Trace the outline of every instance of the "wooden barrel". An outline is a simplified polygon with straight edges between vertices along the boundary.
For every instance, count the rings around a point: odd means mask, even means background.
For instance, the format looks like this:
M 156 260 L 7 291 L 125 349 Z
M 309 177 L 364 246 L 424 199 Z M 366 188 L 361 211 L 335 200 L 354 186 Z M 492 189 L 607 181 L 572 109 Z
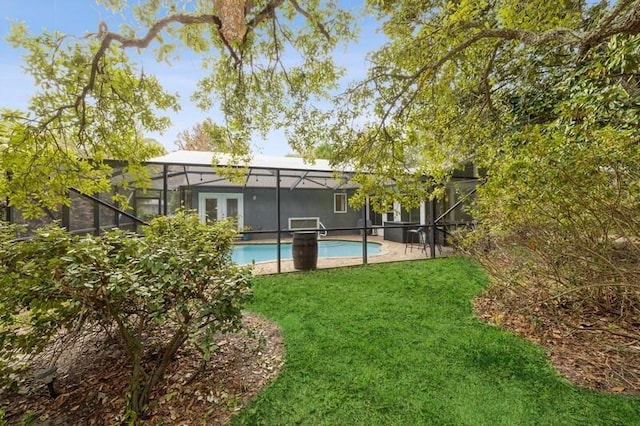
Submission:
M 318 247 L 317 240 L 317 232 L 294 232 L 292 248 L 292 253 L 294 268 L 298 270 L 315 270 L 317 266 Z

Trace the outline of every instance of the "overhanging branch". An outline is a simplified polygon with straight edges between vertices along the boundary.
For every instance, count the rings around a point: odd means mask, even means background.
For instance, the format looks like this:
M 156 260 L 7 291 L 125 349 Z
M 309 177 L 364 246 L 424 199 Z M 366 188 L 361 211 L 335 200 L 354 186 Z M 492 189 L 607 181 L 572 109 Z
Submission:
M 317 27 L 318 29 L 325 37 L 330 43 L 331 37 L 329 33 L 323 25 L 323 24 L 318 22 L 314 22 L 314 21 L 310 15 L 306 10 L 302 8 L 296 0 L 289 0 L 295 9 L 303 16 Z
M 174 14 L 159 20 L 151 26 L 144 37 L 138 38 L 129 38 L 117 33 L 107 31 L 106 24 L 100 23 L 100 30 L 98 35 L 103 37 L 99 48 L 92 60 L 89 81 L 84 87 L 82 91 L 77 97 L 75 103 L 75 107 L 77 108 L 90 91 L 94 88 L 100 62 L 104 56 L 111 43 L 115 42 L 119 42 L 123 48 L 136 48 L 143 49 L 147 47 L 158 35 L 164 28 L 173 23 L 179 23 L 184 25 L 203 24 L 215 24 L 220 31 L 222 24 L 220 19 L 214 15 L 198 15 Z

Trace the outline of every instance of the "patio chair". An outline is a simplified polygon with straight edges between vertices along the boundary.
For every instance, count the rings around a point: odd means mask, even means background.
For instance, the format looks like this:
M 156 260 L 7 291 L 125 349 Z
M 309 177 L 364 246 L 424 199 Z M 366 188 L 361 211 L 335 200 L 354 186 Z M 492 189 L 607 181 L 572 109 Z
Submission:
M 414 246 L 420 247 L 421 251 L 426 252 L 426 233 L 424 227 L 421 226 L 415 229 L 408 229 L 407 233 L 405 245 L 405 255 L 408 247 L 410 250 L 412 253 Z

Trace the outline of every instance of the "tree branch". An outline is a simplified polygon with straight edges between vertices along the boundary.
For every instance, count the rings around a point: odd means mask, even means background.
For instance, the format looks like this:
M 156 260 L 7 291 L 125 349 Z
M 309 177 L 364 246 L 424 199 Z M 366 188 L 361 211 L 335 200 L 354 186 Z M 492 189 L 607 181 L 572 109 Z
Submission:
M 133 47 L 142 49 L 148 47 L 152 40 L 158 36 L 159 32 L 172 23 L 180 23 L 184 25 L 197 24 L 215 24 L 219 30 L 222 26 L 220 19 L 214 15 L 196 15 L 176 14 L 171 15 L 159 20 L 152 25 L 145 36 L 141 38 L 127 38 L 120 34 L 108 31 L 104 23 L 100 23 L 99 34 L 103 36 L 102 41 L 98 50 L 92 59 L 89 81 L 84 87 L 82 91 L 76 98 L 75 107 L 77 108 L 85 97 L 94 87 L 99 65 L 111 43 L 115 41 L 119 42 L 123 48 L 129 48 Z
M 484 29 L 483 23 L 477 22 L 462 23 L 462 28 L 477 28 L 482 30 L 474 36 L 475 41 L 484 38 L 501 38 L 507 40 L 517 40 L 526 45 L 539 46 L 553 42 L 564 45 L 579 48 L 582 55 L 583 54 L 612 36 L 618 34 L 636 35 L 640 33 L 640 0 L 620 0 L 610 12 L 601 19 L 593 30 L 584 34 L 567 28 L 558 28 L 540 32 L 512 29 Z M 627 9 L 628 13 L 623 15 Z
M 285 0 L 272 0 L 253 18 L 247 23 L 247 34 L 258 25 L 266 19 L 274 15 L 276 8 L 283 4 Z
M 495 39 L 506 41 L 516 41 L 526 45 L 536 47 L 552 43 L 579 48 L 582 55 L 612 35 L 622 33 L 633 35 L 640 33 L 640 0 L 622 0 L 603 18 L 592 32 L 586 34 L 567 28 L 557 28 L 541 32 L 527 30 L 506 28 L 486 28 L 483 22 L 474 21 L 457 24 L 455 30 L 461 31 L 470 30 L 479 30 L 466 40 L 454 46 L 435 62 L 430 62 L 425 64 L 412 74 L 386 73 L 379 73 L 378 76 L 382 75 L 405 81 L 399 92 L 392 98 L 383 117 L 383 121 L 387 120 L 399 100 L 422 75 L 428 72 L 435 73 L 443 66 L 464 51 L 482 40 Z M 632 11 L 618 21 L 617 20 L 629 6 L 633 6 Z M 492 57 L 491 64 L 496 59 Z M 375 80 L 375 76 L 368 81 Z
M 541 32 L 517 29 L 497 28 L 486 28 L 482 22 L 473 21 L 460 24 L 459 30 L 478 29 L 480 30 L 468 39 L 451 48 L 448 52 L 435 63 L 426 64 L 415 73 L 403 79 L 414 80 L 428 70 L 436 71 L 454 57 L 479 41 L 486 39 L 497 39 L 517 41 L 529 46 L 540 46 L 553 43 L 579 48 L 581 53 L 583 54 L 608 38 L 616 34 L 622 34 L 635 35 L 640 34 L 640 0 L 621 0 L 612 11 L 601 20 L 593 31 L 585 34 L 568 28 L 557 28 Z M 629 6 L 633 6 L 630 12 L 618 21 L 614 23 Z
M 600 331 L 609 333 L 615 335 L 638 341 L 640 341 L 640 336 L 618 331 L 612 330 L 607 328 L 582 326 L 574 329 L 576 331 Z
M 635 3 L 631 16 L 638 13 L 638 4 L 636 0 L 620 0 L 612 10 L 604 17 L 600 21 L 596 26 L 594 30 L 587 34 L 584 38 L 583 45 L 581 49 L 583 53 L 591 49 L 605 38 L 615 34 L 619 32 L 613 24 L 615 20 L 619 17 L 621 13 L 631 5 Z M 626 22 L 631 17 L 627 17 Z M 636 15 L 636 23 L 638 19 Z
M 318 27 L 319 31 L 323 34 L 328 41 L 331 42 L 331 37 L 329 33 L 323 25 L 322 23 L 317 22 L 313 22 L 312 18 L 306 10 L 302 8 L 296 0 L 289 0 L 295 9 L 303 16 L 308 20 Z

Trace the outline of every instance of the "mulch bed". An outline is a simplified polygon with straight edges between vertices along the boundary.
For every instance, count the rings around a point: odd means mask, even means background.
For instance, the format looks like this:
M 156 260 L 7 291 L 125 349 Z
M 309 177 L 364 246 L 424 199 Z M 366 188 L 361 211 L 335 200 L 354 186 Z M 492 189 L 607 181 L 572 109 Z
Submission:
M 165 376 L 164 380 L 153 393 L 148 417 L 142 420 L 141 424 L 210 425 L 227 425 L 232 416 L 250 401 L 253 396 L 277 375 L 284 361 L 283 341 L 279 330 L 274 323 L 254 314 L 247 313 L 243 314 L 244 331 L 234 334 L 219 335 L 216 340 L 219 348 L 201 373 L 196 375 L 201 366 L 197 351 L 181 350 Z M 123 354 L 116 349 L 105 349 L 102 342 L 95 340 L 90 344 L 84 343 L 82 353 L 59 361 L 55 384 L 58 396 L 52 400 L 45 385 L 35 379 L 28 382 L 16 391 L 0 390 L 0 409 L 5 411 L 5 420 L 10 424 L 19 424 L 26 415 L 39 425 L 113 425 L 122 423 L 124 401 L 130 369 Z
M 541 345 L 553 365 L 561 375 L 580 386 L 601 391 L 640 395 L 640 321 L 632 316 L 622 317 L 602 314 L 596 311 L 575 310 L 575 308 L 549 303 L 532 304 L 530 300 L 516 296 L 508 297 L 490 291 L 475 299 L 474 306 L 477 315 L 486 322 L 493 324 Z

